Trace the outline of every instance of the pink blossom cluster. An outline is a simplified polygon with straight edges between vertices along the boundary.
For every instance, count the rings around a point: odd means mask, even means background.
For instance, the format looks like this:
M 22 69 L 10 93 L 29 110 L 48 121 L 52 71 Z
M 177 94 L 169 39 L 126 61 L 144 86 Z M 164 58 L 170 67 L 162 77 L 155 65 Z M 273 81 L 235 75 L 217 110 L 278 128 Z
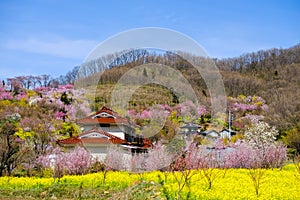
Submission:
M 177 116 L 185 117 L 185 116 L 194 118 L 198 118 L 208 113 L 208 110 L 204 107 L 206 106 L 198 105 L 197 104 L 190 101 L 186 101 L 186 102 L 179 104 L 174 107 L 165 104 L 159 105 L 147 110 L 143 110 L 143 111 L 139 113 L 132 109 L 128 110 L 127 112 L 130 118 L 135 119 L 144 119 L 157 118 L 158 116 L 162 117 L 166 117 L 170 115 L 173 111 L 177 111 Z
M 6 90 L 2 87 L 0 87 L 0 100 L 12 100 L 13 98 L 13 97 L 10 92 L 4 91 Z
M 106 157 L 104 162 L 106 170 L 128 170 L 134 172 L 148 171 L 159 170 L 167 170 L 170 165 L 174 159 L 174 154 L 167 151 L 166 147 L 160 142 L 155 142 L 152 147 L 146 154 L 144 153 L 136 154 L 129 156 L 125 156 L 124 152 L 119 148 L 117 146 L 113 146 L 109 148 L 108 153 Z
M 22 91 L 21 93 L 16 95 L 15 98 L 18 100 L 22 100 L 23 99 L 28 100 L 28 97 L 26 93 Z
M 127 111 L 128 115 L 133 119 L 148 119 L 160 117 L 165 117 L 169 115 L 169 112 L 165 110 L 161 110 L 158 108 L 153 108 L 149 110 L 144 110 L 140 113 L 138 113 L 134 110 L 132 109 Z
M 214 146 L 214 148 L 218 150 L 224 149 L 228 146 L 226 146 L 223 139 L 222 138 L 218 138 L 215 143 Z
M 205 106 L 199 106 L 198 109 L 198 116 L 202 116 L 208 113 L 207 108 L 206 110 Z
M 195 115 L 199 114 L 197 112 L 197 106 L 191 101 L 187 101 L 182 103 L 178 106 L 177 105 L 178 111 L 177 109 L 178 113 L 180 113 L 182 115 Z
M 131 109 L 127 111 L 127 113 L 129 116 L 129 117 L 134 119 L 136 115 L 136 111 L 133 109 Z
M 127 162 L 126 168 L 128 171 L 135 172 L 142 172 L 146 171 L 147 166 L 146 163 L 146 155 L 144 154 L 136 154 L 134 155 L 128 159 L 127 158 L 126 164 Z
M 90 112 L 90 108 L 87 99 L 83 99 L 85 91 L 81 89 L 82 90 L 74 90 L 74 89 L 73 85 L 69 84 L 67 85 L 62 85 L 57 88 L 45 87 L 40 87 L 35 89 L 35 91 L 39 93 L 42 97 L 43 98 L 36 98 L 38 102 L 42 101 L 46 101 L 46 103 L 51 104 L 53 104 L 59 107 L 59 112 L 55 112 L 55 117 L 58 119 L 65 119 L 63 120 L 70 119 L 76 119 L 77 115 L 81 115 L 87 116 Z M 61 95 L 66 94 L 68 99 L 73 102 L 69 104 L 67 104 L 61 100 Z
M 151 111 L 145 110 L 143 110 L 142 113 L 141 113 L 139 118 L 143 119 L 147 119 L 151 118 Z
M 1 93 L 0 94 L 0 100 L 12 100 L 13 98 L 13 96 L 8 92 L 3 92 Z
M 162 143 L 163 142 L 159 141 L 154 143 L 151 150 L 149 150 L 146 161 L 146 170 L 151 171 L 156 170 L 160 170 L 167 169 L 170 165 L 172 162 L 174 158 L 174 154 L 170 153 Z
M 58 88 L 62 90 L 73 90 L 74 88 L 75 87 L 71 84 L 68 84 L 64 85 L 60 85 Z
M 208 113 L 207 108 L 206 110 L 205 106 L 199 105 L 191 101 L 186 101 L 176 106 L 175 108 L 177 111 L 179 115 L 184 116 L 190 116 L 194 118 L 198 118 Z
M 59 111 L 54 114 L 55 118 L 61 120 L 65 117 L 67 116 L 67 114 L 63 112 Z
M 140 113 L 138 113 L 134 110 L 132 109 L 127 111 L 129 115 L 132 119 L 150 119 L 151 117 L 151 112 L 148 110 L 144 110 Z
M 160 107 L 159 108 L 162 110 L 163 110 L 167 111 L 171 113 L 173 110 L 174 109 L 170 106 L 166 104 L 162 104 L 158 106 Z
M 177 171 L 188 170 L 203 168 L 217 168 L 222 167 L 222 162 L 217 150 L 209 149 L 204 145 L 202 145 L 198 146 L 197 144 L 193 143 L 189 145 L 188 146 L 182 154 L 182 155 L 177 158 L 174 162 L 173 166 L 173 170 Z
M 232 105 L 234 106 L 234 110 L 239 111 L 237 110 L 246 111 L 253 111 L 257 109 L 258 107 L 257 105 L 253 104 L 236 103 L 235 103 Z
M 286 160 L 286 147 L 281 144 L 275 145 L 271 145 L 264 151 L 256 149 L 244 142 L 239 142 L 230 147 L 222 148 L 221 149 L 222 145 L 215 145 L 221 148 L 208 149 L 204 146 L 197 146 L 194 144 L 189 147 L 188 150 L 184 151 L 182 156 L 178 157 L 175 161 L 173 165 L 173 169 L 176 170 L 197 169 L 200 168 L 276 168 L 281 167 Z
M 40 86 L 42 87 L 38 87 L 33 90 L 41 94 L 45 94 L 51 90 L 51 89 L 52 88 L 48 87 Z
M 44 168 L 52 168 L 54 169 L 54 173 L 58 176 L 62 176 L 68 174 L 74 174 L 78 175 L 87 173 L 89 170 L 91 166 L 95 161 L 92 158 L 89 152 L 82 147 L 76 147 L 73 151 L 67 152 L 63 152 L 60 148 L 56 148 L 49 154 L 42 156 L 39 157 L 36 162 L 41 166 Z
M 265 153 L 262 155 L 263 161 L 264 168 L 265 167 L 281 167 L 284 162 L 287 158 L 287 148 L 282 144 L 278 144 L 276 145 L 271 145 L 267 148 Z
M 108 170 L 123 170 L 127 169 L 125 161 L 124 154 L 120 148 L 119 148 L 115 145 L 111 146 L 110 147 L 104 161 L 105 169 Z
M 251 168 L 256 162 L 255 150 L 245 143 L 235 144 L 236 147 L 226 156 L 225 160 L 225 164 L 226 168 Z
M 258 96 L 245 96 L 241 95 L 236 98 L 230 97 L 228 98 L 229 104 L 230 109 L 235 111 L 250 112 L 257 110 L 267 110 L 268 106 L 265 104 L 265 100 Z
M 286 154 L 287 148 L 283 145 L 282 144 L 272 145 L 268 146 L 265 150 L 254 148 L 248 144 L 244 142 L 236 145 L 234 149 L 225 157 L 225 166 L 228 168 L 270 168 L 281 167 L 286 160 L 287 159 Z
M 265 118 L 264 117 L 263 115 L 257 115 L 249 114 L 247 113 L 244 118 L 251 123 L 257 123 Z

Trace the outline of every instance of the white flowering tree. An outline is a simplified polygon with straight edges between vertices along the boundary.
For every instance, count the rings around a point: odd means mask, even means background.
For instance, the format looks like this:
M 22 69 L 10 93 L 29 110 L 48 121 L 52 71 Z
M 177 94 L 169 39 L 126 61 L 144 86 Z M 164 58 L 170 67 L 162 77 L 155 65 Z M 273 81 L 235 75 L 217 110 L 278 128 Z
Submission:
M 268 123 L 264 122 L 258 122 L 249 127 L 245 132 L 244 138 L 247 144 L 254 150 L 255 154 L 255 163 L 252 163 L 252 165 L 256 165 L 260 167 L 280 167 L 286 158 L 286 147 L 280 143 L 276 142 L 276 137 L 279 134 L 275 127 L 270 127 Z
M 249 128 L 245 131 L 244 138 L 247 143 L 251 146 L 258 149 L 265 149 L 271 145 L 276 143 L 276 137 L 279 134 L 275 127 L 269 127 L 271 126 L 267 123 L 261 121 L 254 124 Z

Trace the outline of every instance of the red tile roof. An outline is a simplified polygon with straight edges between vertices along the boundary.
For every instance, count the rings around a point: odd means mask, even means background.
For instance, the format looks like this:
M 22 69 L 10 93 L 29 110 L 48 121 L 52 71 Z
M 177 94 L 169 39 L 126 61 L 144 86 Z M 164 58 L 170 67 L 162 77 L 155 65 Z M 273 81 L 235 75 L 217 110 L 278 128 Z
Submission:
M 81 134 L 77 136 L 61 140 L 58 141 L 59 144 L 66 145 L 86 144 L 98 144 L 96 143 L 102 144 L 109 143 L 118 144 L 122 144 L 126 143 L 126 141 L 120 138 L 110 134 L 104 131 L 99 129 L 93 128 L 93 129 L 86 131 Z M 87 138 L 81 137 L 94 132 L 99 133 L 108 137 L 109 138 L 100 138 L 94 137 L 96 138 L 90 137 L 92 138 Z
M 77 123 L 80 124 L 119 124 L 128 123 L 128 120 L 127 119 L 123 119 L 107 118 L 94 118 L 94 119 L 90 117 L 88 117 L 81 119 L 77 120 Z
M 118 113 L 112 110 L 111 109 L 104 106 L 97 112 L 84 118 L 77 120 L 77 123 L 80 124 L 117 124 L 129 123 L 129 121 L 128 119 L 118 115 Z M 102 113 L 106 113 L 114 117 L 98 117 L 100 118 L 94 117 L 100 114 Z
M 76 137 L 72 137 L 70 138 L 59 140 L 58 139 L 58 143 L 63 145 L 74 144 L 80 144 L 81 143 L 81 139 L 80 139 Z
M 80 145 L 89 144 L 124 144 L 133 145 L 122 139 L 116 136 L 110 134 L 100 129 L 94 128 L 93 129 L 86 131 L 81 134 L 77 136 L 61 140 L 58 141 L 59 144 L 64 145 L 73 145 L 82 144 Z M 95 133 L 95 132 L 106 136 L 109 138 L 90 137 L 82 137 L 91 133 Z M 143 139 L 144 145 L 141 147 L 146 148 L 150 148 L 152 145 L 151 141 L 147 138 L 145 138 Z
M 95 113 L 95 115 L 105 112 L 111 115 L 115 116 L 119 116 L 118 113 L 109 108 L 105 106 L 103 106 L 100 110 Z

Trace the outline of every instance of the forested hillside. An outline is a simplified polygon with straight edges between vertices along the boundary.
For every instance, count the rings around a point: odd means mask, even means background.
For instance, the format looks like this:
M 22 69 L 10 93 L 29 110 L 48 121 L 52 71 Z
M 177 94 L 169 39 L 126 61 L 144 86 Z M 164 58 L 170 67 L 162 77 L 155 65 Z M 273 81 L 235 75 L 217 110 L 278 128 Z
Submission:
M 234 96 L 241 94 L 248 95 L 258 95 L 264 98 L 269 106 L 268 121 L 281 130 L 285 130 L 297 125 L 299 126 L 300 112 L 300 46 L 298 45 L 288 49 L 273 49 L 266 51 L 260 51 L 256 53 L 246 54 L 237 58 L 220 60 L 216 63 L 221 70 L 224 78 L 224 82 L 227 90 L 227 95 Z
M 214 59 L 216 65 L 219 69 L 223 79 L 227 95 L 235 97 L 241 94 L 246 95 L 254 95 L 261 96 L 269 106 L 267 117 L 267 121 L 271 124 L 276 126 L 282 133 L 297 126 L 299 129 L 300 109 L 300 44 L 288 49 L 274 49 L 241 55 L 240 57 L 224 59 Z M 97 93 L 96 102 L 101 105 L 109 102 L 110 95 L 106 95 L 112 90 L 107 89 L 104 85 L 108 84 L 110 85 L 116 83 L 125 72 L 134 67 L 147 63 L 157 63 L 167 65 L 180 71 L 190 83 L 197 94 L 201 103 L 205 105 L 209 105 L 209 94 L 205 83 L 198 71 L 187 61 L 180 56 L 167 52 L 163 54 L 157 54 L 143 50 L 137 50 L 124 54 L 115 55 L 116 59 L 112 59 L 112 55 L 105 58 L 101 58 L 93 63 L 88 63 L 80 69 L 80 75 L 84 74 L 83 82 L 90 83 L 92 79 L 96 79 L 100 89 Z M 145 86 L 135 93 L 135 101 L 138 101 L 140 105 L 146 106 L 150 104 L 152 99 L 156 103 L 171 103 L 175 94 L 165 88 L 159 86 L 154 94 L 153 86 Z M 196 58 L 191 55 L 188 55 L 200 65 L 205 62 L 205 58 Z M 113 60 L 105 71 L 101 74 L 96 72 L 103 70 L 104 63 L 108 63 L 110 59 Z

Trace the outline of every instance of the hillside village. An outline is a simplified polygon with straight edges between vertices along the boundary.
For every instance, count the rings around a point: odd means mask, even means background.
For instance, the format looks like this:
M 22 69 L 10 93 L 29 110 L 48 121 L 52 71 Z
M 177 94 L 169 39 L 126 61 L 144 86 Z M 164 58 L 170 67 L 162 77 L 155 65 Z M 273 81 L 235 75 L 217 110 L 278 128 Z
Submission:
M 223 79 L 227 96 L 223 97 L 226 101 L 226 111 L 212 114 L 211 98 L 203 80 L 186 61 L 170 53 L 166 54 L 154 55 L 146 53 L 134 60 L 119 61 L 117 66 L 113 65 L 102 73 L 96 85 L 90 84 L 99 74 L 78 78 L 81 69 L 75 68 L 64 76 L 54 79 L 48 75 L 34 76 L 20 76 L 1 81 L 0 90 L 0 184 L 3 177 L 43 177 L 53 177 L 55 184 L 69 176 L 79 177 L 84 174 L 88 176 L 101 175 L 101 188 L 105 188 L 106 184 L 120 176 L 114 173 L 125 173 L 137 174 L 142 181 L 136 185 L 144 184 L 143 177 L 148 173 L 163 173 L 150 179 L 161 183 L 158 187 L 166 190 L 165 184 L 177 184 L 184 188 L 188 188 L 188 181 L 197 182 L 194 177 L 203 176 L 209 190 L 214 189 L 215 179 L 220 179 L 220 172 L 226 180 L 228 170 L 248 170 L 251 180 L 260 180 L 264 176 L 255 177 L 266 170 L 280 169 L 294 162 L 297 170 L 300 149 L 299 131 L 298 86 L 299 63 L 298 56 L 299 46 L 284 50 L 269 50 L 264 53 L 264 59 L 247 64 L 246 57 L 250 56 L 252 61 L 262 52 L 231 59 L 215 60 Z M 198 98 L 189 100 L 175 90 L 155 83 L 145 84 L 136 89 L 129 100 L 127 110 L 111 106 L 112 91 L 122 95 L 118 98 L 125 98 L 126 91 L 135 85 L 122 85 L 115 90 L 115 85 L 122 74 L 148 59 L 152 62 L 163 63 L 179 71 L 188 79 Z M 151 68 L 140 73 L 147 78 L 155 76 Z M 290 188 L 298 186 L 290 181 L 285 181 L 284 185 L 291 184 Z M 177 189 L 177 195 L 182 195 L 181 189 Z M 100 195 L 111 196 L 104 191 Z M 118 179 L 118 184 L 126 180 Z M 187 179 L 178 179 L 179 175 Z M 270 76 L 270 69 L 275 73 Z M 168 191 L 162 196 L 169 196 Z M 174 178 L 171 183 L 169 175 Z M 139 51 L 131 53 L 139 55 Z M 277 67 L 271 68 L 275 62 Z M 278 56 L 272 57 L 272 52 Z M 80 186 L 76 191 L 81 191 Z M 174 83 L 180 84 L 180 80 Z M 293 86 L 293 91 L 289 90 Z M 256 192 L 256 197 L 260 194 Z
M 299 109 L 295 109 L 298 105 L 298 81 L 297 76 L 299 69 L 298 65 L 299 61 L 298 55 L 299 45 L 288 49 L 275 49 L 244 55 L 238 58 L 216 60 L 216 64 L 219 68 L 224 80 L 225 88 L 229 94 L 238 96 L 228 96 L 227 100 L 228 104 L 227 113 L 211 121 L 209 96 L 200 76 L 193 76 L 193 70 L 188 63 L 175 55 L 169 54 L 157 56 L 147 52 L 134 51 L 135 59 L 126 61 L 119 60 L 102 74 L 93 100 L 93 93 L 88 92 L 90 89 L 76 91 L 71 84 L 75 83 L 79 67 L 75 68 L 64 76 L 53 80 L 49 75 L 35 76 L 21 76 L 1 81 L 1 99 L 2 105 L 8 108 L 22 105 L 23 112 L 34 104 L 40 107 L 35 115 L 43 116 L 48 112 L 45 118 L 39 119 L 43 121 L 52 120 L 49 115 L 54 115 L 59 122 L 52 134 L 57 139 L 60 146 L 69 147 L 76 144 L 83 143 L 90 146 L 90 152 L 106 152 L 105 148 L 109 142 L 119 144 L 128 149 L 139 152 L 150 147 L 151 143 L 159 140 L 170 141 L 179 133 L 184 135 L 195 134 L 199 136 L 198 142 L 207 143 L 206 138 L 211 142 L 220 138 L 234 140 L 243 139 L 243 134 L 252 123 L 264 120 L 272 126 L 276 126 L 279 131 L 278 139 L 284 138 L 286 145 L 299 152 L 297 136 Z M 179 104 L 180 96 L 167 88 L 153 84 L 146 85 L 136 91 L 133 95 L 128 113 L 122 113 L 122 116 L 109 108 L 110 94 L 115 81 L 119 79 L 119 75 L 133 67 L 141 64 L 145 56 L 152 62 L 167 64 L 179 70 L 190 80 L 199 96 L 200 106 L 188 101 Z M 168 115 L 166 122 L 158 134 L 150 138 L 144 138 L 135 131 L 147 125 L 151 113 L 149 109 L 152 104 L 161 105 L 161 110 L 165 111 Z M 22 138 L 47 133 L 50 129 L 32 131 L 35 127 L 30 128 L 23 125 L 23 121 L 30 121 L 35 114 L 24 113 L 26 120 L 21 119 L 21 125 L 18 137 Z M 294 85 L 293 101 L 286 103 L 291 98 L 284 98 L 285 92 L 288 97 L 290 90 L 283 89 L 286 86 L 291 88 L 290 84 Z M 273 93 L 263 91 L 271 90 L 275 87 L 283 92 L 279 98 L 268 96 Z M 271 77 L 266 75 L 270 69 L 275 72 Z M 83 77 L 84 82 L 88 82 L 89 77 Z M 95 150 L 93 146 L 98 145 L 99 139 L 99 149 Z M 229 72 L 236 75 L 232 80 L 233 75 L 227 76 Z M 47 137 L 46 141 L 45 146 L 51 140 Z M 43 154 L 45 151 L 44 147 L 40 147 Z M 147 77 L 147 71 L 142 73 Z M 70 85 L 60 85 L 65 83 L 70 83 Z M 138 127 L 131 127 L 134 123 Z M 265 99 L 256 94 L 261 94 Z M 264 84 L 270 81 L 274 83 Z M 289 80 L 289 83 L 282 83 Z M 35 152 L 39 155 L 42 152 Z M 246 92 L 241 94 L 236 92 Z M 53 134 L 55 131 L 58 135 Z
M 300 200 L 300 25 L 300 1 L 294 0 L 278 1 L 224 1 L 220 0 L 206 1 L 191 0 L 187 1 L 119 1 L 28 0 L 24 1 L 0 1 L 0 200 L 203 200 Z

